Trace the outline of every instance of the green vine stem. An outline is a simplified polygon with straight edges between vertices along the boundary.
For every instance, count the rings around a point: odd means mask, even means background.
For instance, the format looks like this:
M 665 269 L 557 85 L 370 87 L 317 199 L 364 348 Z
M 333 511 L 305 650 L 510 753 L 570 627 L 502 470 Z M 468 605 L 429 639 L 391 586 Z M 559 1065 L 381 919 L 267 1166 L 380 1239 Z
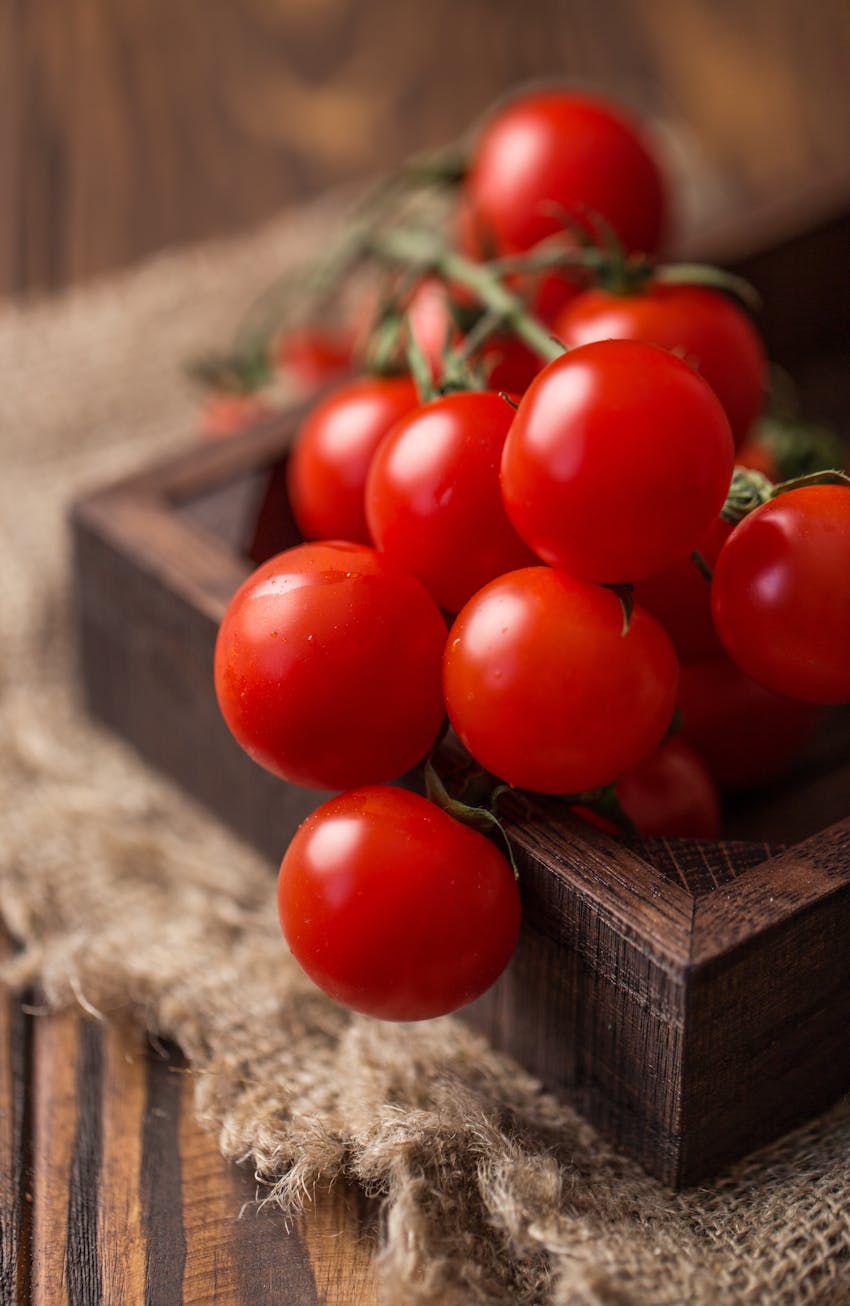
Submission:
M 473 805 L 451 795 L 429 757 L 424 766 L 426 797 L 453 818 L 486 834 L 498 833 L 507 853 L 515 878 L 520 879 L 512 845 L 504 825 L 492 808 L 500 795 L 509 787 L 498 783 L 493 789 L 491 777 L 487 776 L 488 801 L 485 806 L 482 794 L 482 804 Z
M 426 232 L 413 228 L 403 228 L 376 234 L 371 243 L 371 252 L 377 259 L 419 269 L 422 273 L 433 272 L 449 283 L 461 286 L 473 293 L 479 302 L 492 316 L 511 330 L 543 360 L 549 362 L 561 356 L 564 347 L 553 339 L 548 328 L 526 310 L 520 298 L 505 286 L 498 271 L 486 263 L 476 263 L 450 248 Z

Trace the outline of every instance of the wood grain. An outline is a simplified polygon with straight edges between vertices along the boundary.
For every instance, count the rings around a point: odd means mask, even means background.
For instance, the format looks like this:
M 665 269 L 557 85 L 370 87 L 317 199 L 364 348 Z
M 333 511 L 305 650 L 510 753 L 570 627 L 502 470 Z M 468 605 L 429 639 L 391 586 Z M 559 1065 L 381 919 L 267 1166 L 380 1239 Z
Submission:
M 23 1008 L 23 1000 L 0 988 L 0 1303 L 4 1306 L 14 1306 L 28 1298 L 31 1243 L 31 1209 L 32 1195 L 29 1168 L 31 1103 L 28 1096 L 31 1049 L 31 1024 Z M 0 959 L 5 961 L 12 952 L 4 931 L 0 930 Z
M 5 1007 L 19 1013 L 11 1023 L 5 1014 L 0 1023 L 10 1053 L 0 1075 L 0 1146 L 2 1150 L 0 1300 L 4 1306 L 138 1306 L 277 1306 L 283 1301 L 305 1306 L 376 1306 L 374 1265 L 375 1231 L 373 1209 L 343 1184 L 319 1193 L 307 1216 L 287 1222 L 275 1208 L 257 1206 L 257 1188 L 249 1170 L 228 1164 L 220 1157 L 215 1137 L 201 1128 L 194 1116 L 194 1083 L 176 1049 L 151 1046 L 141 1031 L 120 1021 L 100 1023 L 70 1013 L 28 1016 L 4 990 Z M 18 1026 L 22 1020 L 32 1026 L 32 1056 Z M 28 1091 L 33 1096 L 31 1113 L 24 1108 Z
M 555 76 L 589 84 L 658 119 L 677 123 L 677 153 L 684 139 L 697 146 L 707 183 L 685 202 L 713 226 L 719 212 L 740 216 L 768 197 L 847 188 L 845 125 L 850 117 L 846 56 L 850 43 L 850 8 L 841 0 L 802 4 L 795 0 L 613 0 L 598 6 L 582 0 L 538 0 L 530 16 L 508 0 L 435 0 L 418 12 L 383 0 L 207 0 L 128 0 L 111 5 L 82 0 L 0 0 L 0 235 L 0 293 L 52 288 L 121 265 L 162 246 L 236 230 L 339 180 L 391 166 L 411 150 L 440 144 L 462 132 L 493 98 L 521 80 Z

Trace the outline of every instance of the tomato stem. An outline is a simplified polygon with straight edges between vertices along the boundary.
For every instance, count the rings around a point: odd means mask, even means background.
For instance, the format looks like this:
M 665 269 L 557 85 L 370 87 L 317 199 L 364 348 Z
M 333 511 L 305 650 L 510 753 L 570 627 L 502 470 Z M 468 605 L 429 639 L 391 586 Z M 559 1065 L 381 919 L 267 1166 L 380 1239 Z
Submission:
M 506 851 L 515 879 L 519 880 L 519 873 L 512 845 L 504 825 L 494 811 L 493 806 L 500 795 L 507 787 L 503 784 L 493 787 L 492 778 L 486 773 L 480 773 L 480 778 L 486 780 L 488 801 L 487 805 L 467 803 L 451 795 L 429 756 L 424 767 L 426 797 L 453 818 L 486 834 L 498 833 Z
M 526 310 L 520 298 L 504 285 L 498 273 L 488 264 L 474 262 L 434 239 L 429 233 L 413 228 L 401 228 L 391 231 L 377 233 L 370 248 L 377 258 L 411 267 L 418 266 L 422 272 L 436 272 L 445 280 L 471 290 L 490 315 L 509 328 L 534 352 L 547 363 L 562 355 L 563 346 L 553 340 L 547 327 Z

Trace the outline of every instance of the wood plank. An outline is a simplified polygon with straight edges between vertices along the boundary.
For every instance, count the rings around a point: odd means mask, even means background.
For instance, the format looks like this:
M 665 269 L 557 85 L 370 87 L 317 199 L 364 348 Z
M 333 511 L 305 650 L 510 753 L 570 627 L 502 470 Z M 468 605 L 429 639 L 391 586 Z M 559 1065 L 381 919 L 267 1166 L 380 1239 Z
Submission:
M 80 1275 L 90 1273 L 88 1225 L 75 1217 L 86 1201 L 96 1201 L 96 1193 L 83 1194 L 79 1190 L 80 1174 L 90 1168 L 85 1163 L 81 1168 L 77 1140 L 81 1124 L 78 1097 L 78 1076 L 82 1063 L 79 1021 L 71 1012 L 48 1017 L 44 1015 L 35 1018 L 33 1044 L 33 1128 L 32 1151 L 33 1183 L 32 1306 L 77 1306 L 71 1297 L 70 1274 L 77 1285 Z M 100 1291 L 97 1275 L 86 1283 L 95 1295 Z M 92 1144 L 89 1115 L 84 1126 L 87 1143 Z M 83 1147 L 86 1163 L 91 1159 L 91 1147 Z M 68 1265 L 69 1243 L 72 1255 Z
M 31 1028 L 29 1018 L 23 1008 L 23 999 L 1 987 L 0 992 L 0 1306 L 20 1306 L 29 1300 L 32 1196 L 29 1169 L 29 1128 L 30 1122 L 29 1073 Z M 4 931 L 0 927 L 0 959 L 6 960 L 12 950 Z
M 102 1152 L 98 1199 L 97 1243 L 102 1276 L 104 1301 L 117 1306 L 131 1306 L 144 1301 L 148 1280 L 148 1244 L 144 1227 L 140 1186 L 141 1180 L 147 1081 L 147 1039 L 139 1029 L 116 1022 L 109 1022 L 102 1027 L 102 1099 L 101 1116 Z

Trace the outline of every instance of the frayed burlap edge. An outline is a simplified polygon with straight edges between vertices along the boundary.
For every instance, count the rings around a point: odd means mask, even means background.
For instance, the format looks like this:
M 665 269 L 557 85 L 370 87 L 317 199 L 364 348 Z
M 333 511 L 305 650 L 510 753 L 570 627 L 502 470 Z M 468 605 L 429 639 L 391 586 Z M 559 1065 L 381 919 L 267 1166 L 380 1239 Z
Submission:
M 270 869 L 83 717 L 75 701 L 69 631 L 65 507 L 74 493 L 173 447 L 192 427 L 195 400 L 179 371 L 178 360 L 225 339 L 235 316 L 275 270 L 306 258 L 335 216 L 333 203 L 317 206 L 235 242 L 162 256 L 145 267 L 51 303 L 0 309 L 0 427 L 4 472 L 0 485 L 2 562 L 0 766 L 3 818 L 0 911 L 23 948 L 8 970 L 13 983 L 39 982 L 52 1005 L 82 1005 L 90 1015 L 128 1014 L 182 1046 L 196 1076 L 198 1113 L 219 1135 L 225 1156 L 251 1159 L 272 1200 L 291 1210 L 308 1200 L 314 1185 L 343 1174 L 384 1199 L 379 1272 L 386 1301 L 521 1303 L 847 1303 L 850 1299 L 850 1108 L 846 1103 L 702 1190 L 674 1196 L 610 1150 L 587 1125 L 455 1020 L 391 1027 L 346 1014 L 316 993 L 286 955 L 277 929 Z

